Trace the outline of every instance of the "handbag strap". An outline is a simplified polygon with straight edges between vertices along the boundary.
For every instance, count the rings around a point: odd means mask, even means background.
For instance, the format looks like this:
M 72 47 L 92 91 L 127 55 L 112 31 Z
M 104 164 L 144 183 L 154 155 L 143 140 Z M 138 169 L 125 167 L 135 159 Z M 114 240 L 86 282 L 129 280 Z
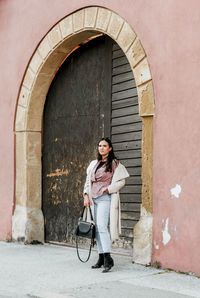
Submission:
M 92 221 L 94 221 L 91 209 L 90 205 L 89 207 L 90 215 Z M 86 206 L 84 206 L 81 214 L 81 219 L 83 219 L 83 216 Z
M 91 253 L 91 249 L 93 245 L 94 247 L 94 241 L 92 238 L 91 241 L 89 251 L 89 252 L 88 256 L 86 260 L 82 260 L 79 253 L 78 241 L 78 237 L 76 235 L 76 245 L 77 255 L 80 261 L 84 263 L 85 263 L 89 260 Z
M 84 263 L 85 263 L 89 260 L 91 253 L 92 246 L 94 246 L 94 239 L 91 238 L 91 242 L 90 244 L 88 256 L 86 260 L 82 260 L 79 253 L 78 240 L 78 236 L 76 236 L 76 245 L 77 255 L 80 261 Z M 91 208 L 89 205 L 90 216 L 92 221 L 94 221 L 92 214 Z M 82 220 L 83 218 L 83 216 L 86 206 L 84 206 L 82 211 L 81 218 Z

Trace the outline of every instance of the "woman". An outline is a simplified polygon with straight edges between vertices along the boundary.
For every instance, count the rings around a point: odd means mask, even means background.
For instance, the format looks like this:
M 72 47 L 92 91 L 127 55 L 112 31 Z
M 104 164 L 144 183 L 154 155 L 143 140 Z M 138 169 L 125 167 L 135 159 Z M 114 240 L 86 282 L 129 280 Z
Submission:
M 107 272 L 114 266 L 114 262 L 110 255 L 111 247 L 111 241 L 118 239 L 121 232 L 120 217 L 120 210 L 119 191 L 125 184 L 125 180 L 129 175 L 126 169 L 117 159 L 114 153 L 112 144 L 109 138 L 102 138 L 98 144 L 98 159 L 91 162 L 87 169 L 87 176 L 84 188 L 84 206 L 91 206 L 94 217 L 96 228 L 96 236 L 99 258 L 96 264 L 91 267 L 94 269 L 99 268 L 104 265 L 103 273 Z M 110 235 L 108 231 L 108 224 L 110 218 Z

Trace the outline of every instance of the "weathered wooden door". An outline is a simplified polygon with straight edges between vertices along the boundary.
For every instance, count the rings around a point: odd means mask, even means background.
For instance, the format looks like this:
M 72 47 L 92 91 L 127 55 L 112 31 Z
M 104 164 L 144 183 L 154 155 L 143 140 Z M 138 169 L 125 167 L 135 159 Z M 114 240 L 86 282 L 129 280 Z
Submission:
M 121 205 L 121 219 L 122 233 L 120 246 L 127 247 L 132 247 L 133 239 L 133 228 L 138 221 L 140 216 L 140 208 L 142 192 L 142 179 L 141 175 L 142 163 L 141 156 L 142 134 L 142 120 L 139 114 L 137 90 L 134 77 L 129 63 L 124 53 L 116 43 L 113 43 L 112 60 L 112 103 L 111 126 L 111 138 L 116 155 L 121 162 L 126 166 L 130 176 L 126 181 L 125 187 L 121 189 L 120 193 Z
M 52 83 L 46 101 L 44 113 L 43 146 L 43 208 L 45 223 L 46 241 L 73 242 L 74 232 L 83 203 L 82 193 L 85 180 L 86 167 L 91 160 L 96 158 L 97 140 L 104 135 L 111 137 L 116 154 L 119 159 L 127 168 L 130 176 L 126 181 L 126 185 L 121 191 L 121 219 L 122 231 L 121 240 L 116 244 L 125 247 L 131 247 L 133 240 L 133 228 L 140 216 L 141 192 L 142 185 L 141 172 L 141 156 L 142 122 L 139 116 L 137 91 L 131 67 L 125 55 L 118 45 L 109 38 L 104 36 L 95 39 L 82 46 L 71 54 L 59 70 Z
M 86 167 L 91 160 L 96 158 L 97 142 L 99 138 L 105 135 L 110 135 L 111 88 L 111 64 L 112 46 L 111 39 L 103 37 L 95 39 L 81 46 L 70 55 L 57 73 L 52 83 L 49 91 L 47 97 L 44 110 L 43 133 L 43 185 L 42 206 L 45 222 L 45 235 L 46 241 L 65 242 L 73 242 L 74 236 L 74 231 L 77 224 L 77 220 L 83 207 L 83 197 L 82 193 L 86 175 Z

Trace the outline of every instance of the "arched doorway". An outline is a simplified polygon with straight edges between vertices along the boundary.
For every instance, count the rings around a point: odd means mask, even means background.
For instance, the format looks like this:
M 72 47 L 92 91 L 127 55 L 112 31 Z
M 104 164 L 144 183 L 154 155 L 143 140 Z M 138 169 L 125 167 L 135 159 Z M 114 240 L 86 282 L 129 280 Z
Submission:
M 41 42 L 34 54 L 27 69 L 22 85 L 18 101 L 15 125 L 16 143 L 16 205 L 13 218 L 12 231 L 12 239 L 30 242 L 34 240 L 44 241 L 44 220 L 41 208 L 41 139 L 43 111 L 47 93 L 52 80 L 58 68 L 75 47 L 89 38 L 101 33 L 103 33 L 111 37 L 122 49 L 129 61 L 136 80 L 136 84 L 138 93 L 139 113 L 142 118 L 143 125 L 142 146 L 142 199 L 140 219 L 134 230 L 135 237 L 134 244 L 134 261 L 147 264 L 151 259 L 152 210 L 152 141 L 154 105 L 154 100 L 152 80 L 146 55 L 140 42 L 137 36 L 130 26 L 118 15 L 108 9 L 97 7 L 89 7 L 76 12 L 62 20 L 56 25 L 52 29 Z
M 45 222 L 45 240 L 52 242 L 74 242 L 74 233 L 77 223 L 77 219 L 81 211 L 83 202 L 82 193 L 84 183 L 86 168 L 90 161 L 96 158 L 96 143 L 103 135 L 111 138 L 118 158 L 128 169 L 130 176 L 121 192 L 122 233 L 121 238 L 115 245 L 131 248 L 133 243 L 133 228 L 140 218 L 140 205 L 142 201 L 141 156 L 142 126 L 142 119 L 139 115 L 138 99 L 135 81 L 130 65 L 125 55 L 118 45 L 109 37 L 102 35 L 83 44 L 71 54 L 59 69 L 50 87 L 44 107 L 42 168 L 43 190 L 43 211 Z

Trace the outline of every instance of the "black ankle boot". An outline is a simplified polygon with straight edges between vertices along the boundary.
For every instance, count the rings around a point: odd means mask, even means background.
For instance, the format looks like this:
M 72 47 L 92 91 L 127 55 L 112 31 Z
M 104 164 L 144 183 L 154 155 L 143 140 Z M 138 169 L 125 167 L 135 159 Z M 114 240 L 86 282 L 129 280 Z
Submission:
M 91 267 L 92 269 L 96 269 L 102 267 L 100 266 L 104 265 L 104 255 L 102 252 L 100 255 L 99 253 L 99 258 L 96 264 Z
M 114 262 L 111 256 L 110 257 L 110 253 L 104 253 L 104 271 L 103 269 L 102 273 L 106 273 L 107 272 L 114 266 Z

